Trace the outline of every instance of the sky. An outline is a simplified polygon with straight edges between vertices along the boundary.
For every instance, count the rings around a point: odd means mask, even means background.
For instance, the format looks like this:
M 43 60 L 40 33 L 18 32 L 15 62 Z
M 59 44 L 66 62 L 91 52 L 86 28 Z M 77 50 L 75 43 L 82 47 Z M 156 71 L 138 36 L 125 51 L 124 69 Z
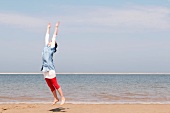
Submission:
M 44 46 L 44 41 L 47 25 L 49 22 L 52 24 L 50 36 L 51 38 L 54 31 L 55 23 L 60 20 L 59 32 L 57 37 L 58 47 L 57 52 L 54 56 L 54 63 L 56 68 L 56 72 L 63 73 L 170 73 L 170 17 L 170 0 L 104 0 L 86 0 L 82 1 L 78 0 L 31 0 L 27 1 L 23 0 L 0 0 L 0 53 L 0 73 L 10 73 L 14 72 L 17 73 L 34 72 L 39 73 L 42 65 L 42 50 Z

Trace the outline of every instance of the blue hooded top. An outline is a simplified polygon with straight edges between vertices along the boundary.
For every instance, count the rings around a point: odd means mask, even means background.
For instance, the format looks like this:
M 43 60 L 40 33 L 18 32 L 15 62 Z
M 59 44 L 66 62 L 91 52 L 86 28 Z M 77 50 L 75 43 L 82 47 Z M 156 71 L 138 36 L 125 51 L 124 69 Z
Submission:
M 42 63 L 43 61 L 41 71 L 46 72 L 50 71 L 51 70 L 55 70 L 55 67 L 53 61 L 53 55 L 56 51 L 56 47 L 51 48 L 50 46 L 45 46 L 42 53 Z

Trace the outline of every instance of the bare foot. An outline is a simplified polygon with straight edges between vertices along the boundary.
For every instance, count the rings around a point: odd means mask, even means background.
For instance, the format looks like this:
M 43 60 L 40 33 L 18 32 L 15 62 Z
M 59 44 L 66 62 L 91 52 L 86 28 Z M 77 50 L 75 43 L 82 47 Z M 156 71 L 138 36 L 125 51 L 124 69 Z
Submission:
M 60 105 L 63 105 L 65 103 L 65 99 L 66 98 L 62 97 Z
M 54 105 L 59 101 L 58 97 L 57 99 L 54 99 L 54 101 L 52 105 Z

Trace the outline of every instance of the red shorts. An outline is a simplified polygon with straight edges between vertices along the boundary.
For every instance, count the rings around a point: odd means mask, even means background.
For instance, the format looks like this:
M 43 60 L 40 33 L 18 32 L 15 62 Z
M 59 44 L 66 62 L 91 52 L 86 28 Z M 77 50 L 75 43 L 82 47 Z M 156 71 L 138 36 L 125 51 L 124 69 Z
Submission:
M 51 79 L 45 78 L 46 82 L 50 88 L 52 92 L 56 89 L 58 90 L 60 87 L 57 81 L 56 77 Z

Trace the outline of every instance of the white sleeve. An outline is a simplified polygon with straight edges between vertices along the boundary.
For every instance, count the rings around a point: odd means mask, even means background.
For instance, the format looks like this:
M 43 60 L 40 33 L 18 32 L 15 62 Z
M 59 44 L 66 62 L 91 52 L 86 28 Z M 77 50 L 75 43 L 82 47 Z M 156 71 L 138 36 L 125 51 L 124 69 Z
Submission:
M 45 45 L 48 45 L 49 41 L 49 34 L 46 34 L 45 39 Z
M 51 48 L 54 48 L 55 47 L 56 35 L 53 35 L 52 39 Z

